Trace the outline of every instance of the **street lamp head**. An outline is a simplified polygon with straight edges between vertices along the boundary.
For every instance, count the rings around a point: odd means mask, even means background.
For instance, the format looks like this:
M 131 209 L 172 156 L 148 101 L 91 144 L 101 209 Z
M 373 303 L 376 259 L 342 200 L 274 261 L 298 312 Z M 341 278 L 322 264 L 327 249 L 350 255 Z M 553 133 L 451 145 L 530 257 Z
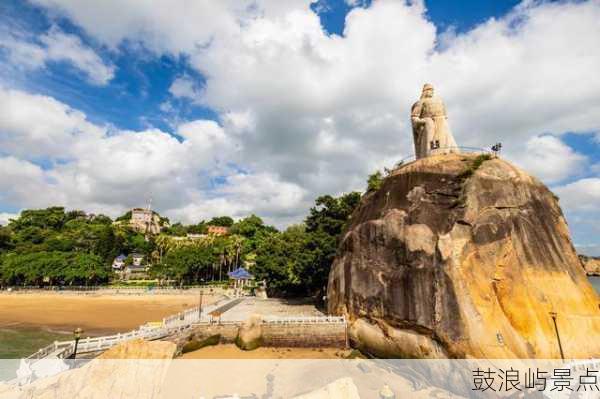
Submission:
M 82 334 L 84 331 L 79 327 L 75 329 L 73 333 L 74 333 L 75 339 L 80 339 Z

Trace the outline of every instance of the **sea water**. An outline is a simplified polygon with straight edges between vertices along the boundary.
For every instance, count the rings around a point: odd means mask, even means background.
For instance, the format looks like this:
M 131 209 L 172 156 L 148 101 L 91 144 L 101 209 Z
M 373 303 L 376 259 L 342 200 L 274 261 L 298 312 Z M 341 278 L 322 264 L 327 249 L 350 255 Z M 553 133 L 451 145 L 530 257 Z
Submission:
M 600 296 L 600 276 L 589 276 L 588 278 Z
M 4 328 L 0 326 L 0 359 L 14 359 L 28 356 L 39 349 L 55 341 L 68 340 L 72 338 L 72 334 L 54 332 L 43 329 L 32 327 Z

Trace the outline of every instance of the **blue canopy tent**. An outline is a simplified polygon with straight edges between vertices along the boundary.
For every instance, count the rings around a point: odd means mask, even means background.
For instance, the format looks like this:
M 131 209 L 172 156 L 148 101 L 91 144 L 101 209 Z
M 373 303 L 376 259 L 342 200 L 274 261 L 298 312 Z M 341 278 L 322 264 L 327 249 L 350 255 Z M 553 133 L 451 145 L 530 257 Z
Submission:
M 230 279 L 234 280 L 234 289 L 243 288 L 246 282 L 253 279 L 255 277 L 242 267 L 240 267 L 230 272 L 227 273 Z
M 240 267 L 228 273 L 228 275 L 231 279 L 240 280 L 247 280 L 252 279 L 255 277 L 252 275 L 246 270 L 242 267 Z

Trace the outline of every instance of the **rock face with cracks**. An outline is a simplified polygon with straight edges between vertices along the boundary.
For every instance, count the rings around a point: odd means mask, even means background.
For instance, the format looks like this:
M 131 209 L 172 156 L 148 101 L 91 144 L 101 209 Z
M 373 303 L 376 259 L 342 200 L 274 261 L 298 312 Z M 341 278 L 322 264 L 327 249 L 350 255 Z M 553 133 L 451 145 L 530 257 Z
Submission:
M 600 357 L 600 299 L 587 279 L 570 239 L 568 228 L 557 199 L 540 181 L 502 159 L 470 154 L 450 154 L 424 158 L 398 168 L 387 177 L 379 190 L 366 195 L 352 217 L 344 234 L 329 277 L 328 304 L 330 313 L 347 315 L 350 321 L 350 338 L 361 348 L 382 357 L 439 358 L 560 358 L 559 339 L 566 358 Z

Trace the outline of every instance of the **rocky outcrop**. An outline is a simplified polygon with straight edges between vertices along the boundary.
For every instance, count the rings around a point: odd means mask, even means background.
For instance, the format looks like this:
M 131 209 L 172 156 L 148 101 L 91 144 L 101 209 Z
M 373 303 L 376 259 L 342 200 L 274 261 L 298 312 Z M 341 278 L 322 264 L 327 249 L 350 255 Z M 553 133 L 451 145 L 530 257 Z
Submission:
M 565 358 L 600 357 L 600 299 L 587 279 L 570 239 L 568 228 L 556 198 L 540 181 L 505 161 L 482 156 L 453 154 L 428 157 L 400 167 L 385 179 L 380 189 L 366 195 L 352 217 L 342 240 L 329 277 L 328 306 L 331 313 L 347 315 L 351 323 L 350 336 L 355 344 L 379 356 L 430 358 L 450 357 L 503 358 L 560 358 L 559 336 Z
M 99 359 L 170 359 L 174 358 L 176 351 L 176 346 L 174 343 L 166 341 L 146 341 L 142 339 L 133 339 L 109 349 L 96 358 Z
M 102 355 L 79 368 L 72 369 L 50 377 L 39 379 L 32 383 L 21 386 L 7 386 L 3 391 L 0 387 L 0 399 L 22 399 L 87 398 L 91 399 L 110 398 L 142 398 L 161 397 L 160 393 L 163 386 L 163 382 L 176 349 L 176 345 L 170 342 L 158 341 L 149 342 L 139 339 L 123 343 L 107 351 Z M 46 361 L 61 362 L 60 358 Z
M 254 350 L 262 345 L 262 317 L 257 314 L 253 314 L 240 326 L 237 337 L 235 342 L 238 347 L 243 350 Z
M 590 257 L 583 255 L 578 255 L 581 261 L 585 271 L 587 275 L 592 276 L 600 276 L 600 257 Z

